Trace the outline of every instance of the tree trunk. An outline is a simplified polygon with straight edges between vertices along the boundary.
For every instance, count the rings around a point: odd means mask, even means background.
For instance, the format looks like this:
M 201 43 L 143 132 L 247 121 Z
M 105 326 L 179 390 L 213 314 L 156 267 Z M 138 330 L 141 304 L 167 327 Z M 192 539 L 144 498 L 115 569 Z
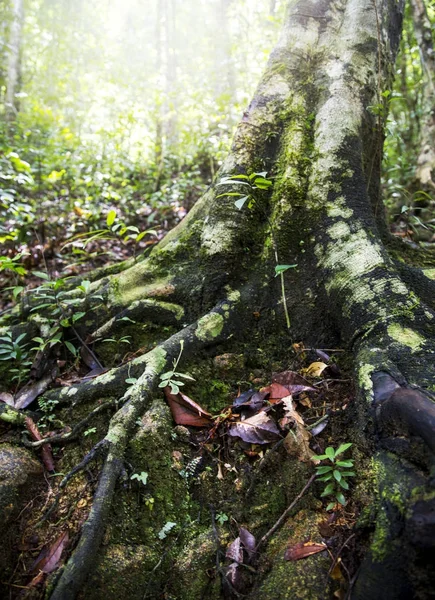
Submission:
M 341 439 L 354 441 L 361 460 L 356 496 L 366 498 L 366 520 L 360 524 L 369 541 L 366 557 L 349 588 L 353 598 L 429 598 L 432 573 L 434 503 L 430 477 L 435 425 L 430 390 L 434 389 L 435 284 L 426 275 L 434 274 L 409 265 L 433 260 L 389 238 L 379 187 L 384 123 L 368 109 L 383 102 L 382 91 L 391 88 L 391 74 L 400 39 L 403 3 L 386 0 L 302 0 L 289 3 L 282 32 L 252 101 L 236 131 L 232 147 L 214 183 L 186 217 L 146 258 L 96 273 L 88 293 L 87 339 L 102 356 L 102 338 L 138 333 L 140 322 L 172 328 L 173 335 L 124 365 L 89 381 L 45 395 L 78 408 L 102 398 L 115 400 L 120 407 L 112 418 L 100 447 L 106 455 L 92 506 L 78 543 L 52 593 L 52 600 L 75 599 L 91 574 L 85 593 L 87 598 L 117 597 L 128 589 L 129 598 L 156 597 L 163 593 L 178 599 L 220 598 L 220 586 L 207 578 L 206 569 L 213 568 L 216 552 L 215 529 L 191 529 L 191 496 L 185 493 L 184 483 L 171 467 L 173 444 L 167 409 L 154 398 L 160 374 L 169 369 L 184 343 L 183 365 L 201 363 L 212 353 L 238 349 L 257 363 L 272 346 L 281 359 L 290 360 L 292 341 L 301 340 L 316 348 L 340 344 L 353 354 L 357 391 L 353 415 Z M 241 497 L 233 487 L 228 492 L 234 519 L 262 536 L 283 510 L 271 503 L 278 489 L 292 500 L 310 477 L 308 466 L 280 458 L 278 453 L 261 486 Z M 295 597 L 324 598 L 333 596 L 324 555 L 282 565 L 276 556 L 286 537 L 274 540 L 250 598 L 273 599 Z M 120 486 L 114 497 L 125 454 L 135 470 L 149 472 L 153 487 L 154 512 L 130 503 Z M 218 185 L 223 177 L 265 172 L 274 180 L 273 191 L 248 189 L 249 201 L 239 210 L 230 194 L 241 187 L 229 182 Z M 301 542 L 313 538 L 324 513 L 313 500 L 287 522 Z M 165 551 L 150 533 L 153 522 L 162 528 L 169 521 L 182 525 L 179 537 Z M 276 264 L 296 264 L 297 268 L 286 271 L 282 279 L 274 277 Z M 199 504 L 207 511 L 207 491 L 201 491 Z M 34 312 L 27 313 L 35 328 L 41 325 Z M 290 317 L 290 330 L 286 328 L 285 306 Z M 125 318 L 137 321 L 129 330 Z M 211 374 L 202 376 L 206 387 Z
M 13 14 L 10 28 L 8 62 L 6 88 L 6 116 L 9 121 L 14 120 L 18 112 L 18 102 L 16 96 L 19 88 L 20 76 L 20 59 L 23 13 L 23 0 L 13 0 L 12 5 L 12 10 Z
M 421 62 L 425 80 L 423 87 L 422 102 L 425 112 L 423 116 L 420 137 L 420 151 L 417 162 L 416 175 L 420 190 L 433 195 L 435 188 L 435 111 L 434 107 L 435 93 L 435 53 L 433 45 L 432 28 L 424 2 L 420 0 L 412 0 L 411 3 L 415 34 L 420 51 Z

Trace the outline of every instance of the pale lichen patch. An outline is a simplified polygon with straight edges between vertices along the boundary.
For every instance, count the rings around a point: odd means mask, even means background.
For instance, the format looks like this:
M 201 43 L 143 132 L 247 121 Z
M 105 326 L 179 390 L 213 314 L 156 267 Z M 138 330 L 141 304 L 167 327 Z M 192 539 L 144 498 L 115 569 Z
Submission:
M 214 312 L 212 312 L 199 319 L 197 328 L 195 333 L 198 338 L 202 341 L 211 341 L 218 336 L 221 332 L 223 328 L 224 324 L 224 320 L 223 316 Z
M 423 272 L 425 276 L 432 280 L 435 280 L 435 268 L 431 268 L 429 269 L 423 269 Z
M 369 363 L 365 363 L 360 366 L 358 370 L 358 382 L 360 389 L 371 396 L 372 396 L 373 392 L 373 384 L 371 376 L 375 370 L 375 366 Z
M 404 346 L 409 347 L 413 351 L 417 351 L 424 345 L 425 341 L 424 337 L 417 332 L 407 327 L 403 327 L 403 326 L 397 323 L 393 323 L 388 326 L 387 331 L 389 336 L 396 342 Z

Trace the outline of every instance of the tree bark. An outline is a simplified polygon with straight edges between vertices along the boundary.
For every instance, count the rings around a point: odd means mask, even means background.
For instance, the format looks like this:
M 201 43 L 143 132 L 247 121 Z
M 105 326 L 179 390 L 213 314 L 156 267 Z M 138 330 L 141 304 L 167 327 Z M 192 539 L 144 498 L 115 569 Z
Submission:
M 426 80 L 423 85 L 422 102 L 425 112 L 423 116 L 420 137 L 420 151 L 417 162 L 416 177 L 420 185 L 420 189 L 433 195 L 435 188 L 434 174 L 435 168 L 435 111 L 434 107 L 435 95 L 435 53 L 433 45 L 432 28 L 423 0 L 412 0 L 411 4 L 415 34 L 419 48 L 423 72 Z
M 18 112 L 19 104 L 17 100 L 16 95 L 19 89 L 20 75 L 20 58 L 23 15 L 23 0 L 13 0 L 12 5 L 12 19 L 10 28 L 9 45 L 6 88 L 6 116 L 9 121 L 13 121 L 16 117 Z
M 76 598 L 97 557 L 97 548 L 113 497 L 121 462 L 140 418 L 146 411 L 147 424 L 158 408 L 150 402 L 160 376 L 171 364 L 183 342 L 186 360 L 210 348 L 238 344 L 254 353 L 271 335 L 284 350 L 298 339 L 313 347 L 341 343 L 353 354 L 358 393 L 352 430 L 356 446 L 373 451 L 369 476 L 372 500 L 370 548 L 352 593 L 354 598 L 426 598 L 425 583 L 433 577 L 422 550 L 433 544 L 433 536 L 423 535 L 424 523 L 433 528 L 431 483 L 429 478 L 432 444 L 426 447 L 433 425 L 430 391 L 434 385 L 435 316 L 431 281 L 418 268 L 397 267 L 412 251 L 391 242 L 384 218 L 380 186 L 383 122 L 368 109 L 383 102 L 382 91 L 391 88 L 391 76 L 400 38 L 404 2 L 365 0 L 302 0 L 289 2 L 282 33 L 254 96 L 237 129 L 233 144 L 216 180 L 184 220 L 145 258 L 92 275 L 87 321 L 95 324 L 87 332 L 98 353 L 100 338 L 125 330 L 125 317 L 175 327 L 176 333 L 150 351 L 88 382 L 52 392 L 58 402 L 74 401 L 74 407 L 101 397 L 116 397 L 121 407 L 111 420 L 105 439 L 107 454 L 87 525 L 51 596 L 53 600 Z M 307 588 L 311 598 L 326 598 L 321 560 L 312 574 L 298 564 L 288 569 L 294 576 L 280 596 L 270 579 L 251 593 L 252 598 L 274 599 L 295 596 L 295 589 Z M 264 172 L 274 179 L 273 191 L 249 191 L 252 207 L 237 208 L 234 203 L 235 184 L 218 185 L 223 177 Z M 284 305 L 279 279 L 274 277 L 276 264 L 298 264 L 284 275 L 284 293 L 291 320 L 290 335 L 285 326 Z M 398 442 L 410 432 L 420 440 L 418 460 Z M 199 598 L 203 595 L 178 587 L 178 598 Z M 411 418 L 412 410 L 414 401 L 421 415 L 418 420 Z M 310 524 L 320 518 L 308 510 Z M 200 535 L 193 546 L 207 545 Z M 165 466 L 164 476 L 171 480 L 170 467 Z M 186 576 L 180 569 L 171 580 Z M 186 556 L 196 552 L 187 544 Z

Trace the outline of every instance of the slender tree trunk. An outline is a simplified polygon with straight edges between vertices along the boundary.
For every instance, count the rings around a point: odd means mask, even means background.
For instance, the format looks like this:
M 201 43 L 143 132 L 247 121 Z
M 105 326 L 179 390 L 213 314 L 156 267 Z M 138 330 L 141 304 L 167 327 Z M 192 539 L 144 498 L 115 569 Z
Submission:
M 10 28 L 8 62 L 6 88 L 6 116 L 9 121 L 14 120 L 19 110 L 19 104 L 17 100 L 16 95 L 19 90 L 20 78 L 20 60 L 23 14 L 23 0 L 12 0 L 12 20 Z
M 130 569 L 119 559 L 119 543 L 141 549 L 141 568 L 134 572 L 137 579 L 162 568 L 154 590 L 155 597 L 164 591 L 180 600 L 220 597 L 219 589 L 207 597 L 208 585 L 201 576 L 216 559 L 216 534 L 203 532 L 192 536 L 184 525 L 189 521 L 191 496 L 182 496 L 179 473 L 174 474 L 171 431 L 164 407 L 152 400 L 161 374 L 169 369 L 183 346 L 183 361 L 200 361 L 203 354 L 239 347 L 246 356 L 261 355 L 271 339 L 287 361 L 292 341 L 302 339 L 309 346 L 343 345 L 353 354 L 357 391 L 353 417 L 346 434 L 370 466 L 362 473 L 354 495 L 367 505 L 366 529 L 369 548 L 351 597 L 369 599 L 430 598 L 427 582 L 433 584 L 433 568 L 427 548 L 434 548 L 434 502 L 430 478 L 435 423 L 431 395 L 435 380 L 435 285 L 427 273 L 404 262 L 418 263 L 422 255 L 391 239 L 384 220 L 379 182 L 384 123 L 369 110 L 383 100 L 382 91 L 391 88 L 391 75 L 400 40 L 404 3 L 385 0 L 302 0 L 289 2 L 282 33 L 254 96 L 239 125 L 231 149 L 214 183 L 182 222 L 157 245 L 148 257 L 92 274 L 88 297 L 86 338 L 99 353 L 103 338 L 126 335 L 129 318 L 132 336 L 146 321 L 172 328 L 173 334 L 145 353 L 95 379 L 45 394 L 49 398 L 76 406 L 114 397 L 118 408 L 98 449 L 104 449 L 105 457 L 93 504 L 79 541 L 53 591 L 52 600 L 76 599 L 102 551 L 101 579 L 122 571 L 123 586 Z M 297 596 L 302 588 L 310 598 L 330 598 L 329 565 L 321 558 L 283 565 L 274 545 L 258 572 L 261 580 L 249 597 L 270 600 Z M 268 498 L 290 481 L 299 493 L 311 475 L 307 468 L 300 482 L 301 466 L 287 458 L 269 470 L 263 488 L 241 497 L 236 486 L 230 490 L 234 519 L 264 536 L 267 519 L 279 518 Z M 148 512 L 132 525 L 130 503 L 114 490 L 126 452 L 138 471 L 149 472 L 156 500 L 151 526 Z M 247 190 L 251 201 L 238 210 L 232 195 L 239 187 L 226 177 L 264 172 L 274 179 L 272 191 Z M 183 532 L 169 565 L 161 566 L 167 551 L 156 543 L 155 528 L 177 521 Z M 302 542 L 310 538 L 325 513 L 306 506 L 291 523 Z M 40 328 L 40 320 L 29 299 L 25 308 L 29 326 Z M 110 586 L 100 593 L 91 581 L 84 592 L 90 598 L 102 598 Z M 284 281 L 274 277 L 276 265 L 298 265 L 285 273 Z M 99 549 L 112 510 L 113 517 L 105 548 Z M 75 300 L 80 292 L 73 289 L 62 301 Z M 286 326 L 285 305 L 291 320 L 290 334 Z M 143 590 L 131 597 L 143 598 Z
M 435 70 L 435 53 L 432 34 L 433 28 L 430 22 L 423 0 L 411 0 L 411 3 L 415 34 L 419 48 L 423 72 L 426 80 L 423 85 L 422 103 L 424 108 L 420 138 L 420 151 L 417 162 L 416 177 L 420 185 L 420 189 L 433 194 L 435 189 Z

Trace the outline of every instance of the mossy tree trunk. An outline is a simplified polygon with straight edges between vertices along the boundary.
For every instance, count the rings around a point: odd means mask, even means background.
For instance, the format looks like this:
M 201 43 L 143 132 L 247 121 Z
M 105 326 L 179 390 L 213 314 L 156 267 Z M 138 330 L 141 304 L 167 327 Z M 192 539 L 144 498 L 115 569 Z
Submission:
M 432 273 L 412 266 L 431 259 L 390 239 L 385 221 L 380 186 L 385 101 L 383 92 L 391 88 L 394 61 L 399 46 L 403 9 L 402 0 L 302 0 L 289 3 L 282 33 L 255 94 L 238 127 L 231 150 L 216 179 L 264 171 L 275 181 L 271 191 L 258 192 L 252 207 L 235 208 L 233 196 L 222 196 L 223 191 L 234 192 L 237 186 L 213 184 L 188 215 L 146 258 L 108 269 L 95 275 L 89 291 L 105 300 L 88 311 L 88 339 L 97 340 L 125 329 L 125 317 L 175 327 L 175 333 L 149 352 L 88 382 L 55 393 L 58 400 L 76 402 L 114 396 L 122 406 L 111 420 L 104 442 L 106 457 L 93 505 L 79 542 L 53 592 L 52 600 L 74 599 L 85 582 L 100 545 L 126 448 L 139 420 L 150 405 L 160 374 L 168 368 L 184 340 L 184 360 L 206 347 L 223 346 L 228 339 L 246 341 L 255 330 L 255 344 L 273 331 L 285 348 L 299 338 L 313 346 L 342 343 L 354 354 L 360 417 L 355 429 L 361 442 L 378 422 L 373 467 L 378 493 L 373 544 L 355 589 L 355 598 L 405 598 L 397 585 L 408 591 L 421 584 L 426 572 L 421 564 L 420 547 L 434 543 L 418 533 L 421 519 L 432 528 L 432 490 L 422 473 L 430 467 L 413 467 L 411 455 L 396 456 L 394 442 L 385 443 L 384 429 L 407 430 L 427 441 L 433 431 L 429 393 L 434 386 L 435 315 L 434 284 L 427 275 Z M 284 274 L 284 289 L 292 327 L 287 330 L 279 278 L 274 278 L 276 263 L 298 265 Z M 418 403 L 420 419 L 416 421 L 407 407 Z M 138 379 L 133 385 L 124 382 L 127 376 Z M 410 554 L 416 559 L 419 569 L 411 565 Z M 382 408 L 383 401 L 388 401 L 388 412 Z

